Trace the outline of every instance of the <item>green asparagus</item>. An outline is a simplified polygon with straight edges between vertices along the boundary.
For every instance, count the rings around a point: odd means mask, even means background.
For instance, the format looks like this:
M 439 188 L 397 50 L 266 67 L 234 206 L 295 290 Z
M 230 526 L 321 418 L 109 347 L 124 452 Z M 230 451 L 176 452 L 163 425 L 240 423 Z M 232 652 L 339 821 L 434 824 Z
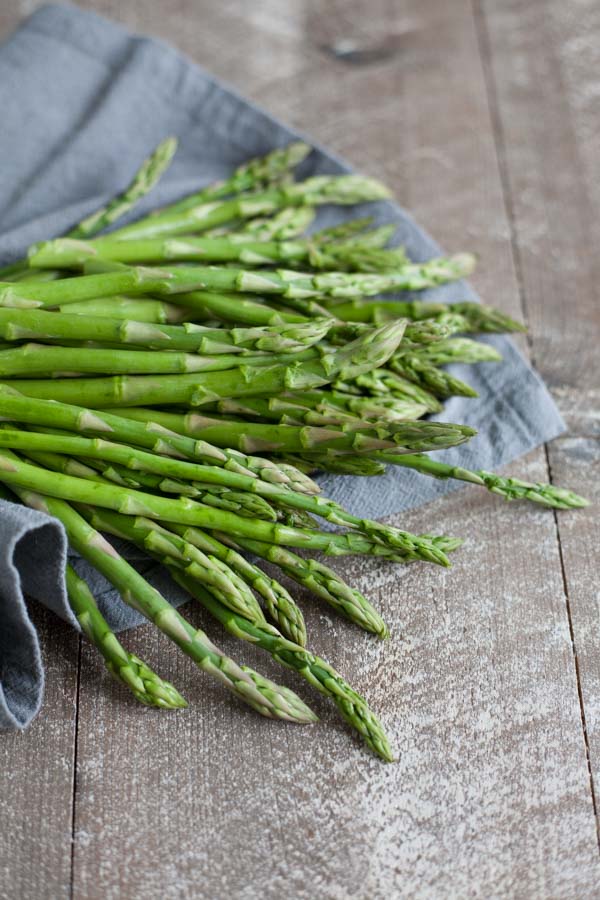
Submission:
M 19 496 L 26 504 L 58 518 L 64 525 L 72 546 L 110 581 L 117 589 L 125 602 L 150 620 L 173 641 L 204 671 L 219 680 L 238 697 L 264 716 L 303 723 L 316 721 L 314 713 L 294 694 L 259 676 L 255 679 L 251 670 L 241 668 L 217 648 L 203 631 L 194 628 L 132 567 L 120 556 L 101 534 L 94 530 L 68 503 L 27 490 L 19 490 Z M 3 463 L 8 457 L 3 453 Z
M 320 692 L 330 697 L 335 703 L 346 722 L 358 731 L 371 749 L 384 760 L 390 762 L 394 760 L 390 745 L 381 724 L 369 708 L 365 700 L 326 662 L 306 649 L 286 639 L 272 626 L 257 627 L 228 610 L 198 585 L 177 570 L 172 570 L 173 577 L 212 614 L 230 633 L 239 638 L 256 644 L 268 652 L 281 664 L 296 671 Z
M 333 501 L 317 496 L 304 495 L 220 469 L 201 466 L 184 461 L 156 456 L 101 440 L 41 434 L 2 429 L 0 433 L 0 447 L 49 452 L 66 452 L 92 457 L 97 456 L 159 473 L 210 481 L 234 483 L 242 489 L 245 485 L 269 498 L 270 502 L 299 509 L 321 517 L 332 523 L 357 529 L 361 534 L 320 533 L 309 530 L 303 531 L 262 520 L 252 520 L 237 516 L 227 511 L 207 507 L 183 497 L 176 499 L 154 495 L 110 484 L 88 484 L 85 479 L 57 474 L 51 478 L 41 469 L 7 458 L 0 451 L 0 481 L 20 485 L 71 501 L 87 503 L 130 514 L 225 531 L 274 543 L 287 543 L 291 546 L 310 547 L 329 552 L 356 546 L 356 552 L 371 553 L 370 541 L 361 540 L 364 535 L 391 551 L 445 565 L 448 559 L 439 554 L 430 541 L 424 541 L 396 528 L 352 515 Z

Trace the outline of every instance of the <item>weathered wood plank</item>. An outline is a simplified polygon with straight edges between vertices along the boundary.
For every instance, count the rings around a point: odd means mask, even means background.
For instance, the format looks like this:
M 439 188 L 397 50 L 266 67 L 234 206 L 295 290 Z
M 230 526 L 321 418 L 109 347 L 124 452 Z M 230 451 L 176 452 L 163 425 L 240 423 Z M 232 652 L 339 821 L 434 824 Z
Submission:
M 598 584 L 597 548 L 598 543 L 597 510 L 600 503 L 600 443 L 595 438 L 565 437 L 554 442 L 548 450 L 553 479 L 558 483 L 568 484 L 591 501 L 591 509 L 575 514 L 561 513 L 558 518 L 565 583 L 568 596 L 574 646 L 578 663 L 578 671 L 596 801 L 600 801 L 600 595 Z
M 490 51 L 488 80 L 497 114 L 499 150 L 503 161 L 525 302 L 532 328 L 532 353 L 543 376 L 549 381 L 572 433 L 585 436 L 560 439 L 548 448 L 553 481 L 571 486 L 597 504 L 598 445 L 589 435 L 598 435 L 599 357 L 597 347 L 600 324 L 597 245 L 600 234 L 600 193 L 597 171 L 600 136 L 597 96 L 597 61 L 600 32 L 600 10 L 597 4 L 585 1 L 566 5 L 552 1 L 524 6 L 513 2 L 495 5 L 484 0 L 479 18 L 481 38 Z M 594 519 L 594 507 L 585 513 L 557 515 L 557 523 L 584 722 L 596 802 L 600 777 L 600 753 L 598 722 L 600 713 L 599 628 Z
M 78 652 L 79 638 L 75 633 L 48 611 L 36 606 L 31 611 L 40 636 L 46 670 L 45 705 L 27 733 L 0 733 L 0 897 L 4 900 L 19 898 L 26 900 L 66 900 L 70 895 L 72 815 Z
M 600 150 L 600 136 L 598 108 L 598 48 L 600 44 L 600 9 L 594 0 L 582 0 L 566 4 L 556 0 L 526 4 L 513 0 L 499 4 L 481 0 L 481 38 L 490 48 L 490 73 L 500 128 L 499 147 L 506 178 L 520 274 L 532 336 L 534 361 L 554 392 L 571 429 L 583 434 L 598 433 L 599 355 L 596 348 L 600 326 L 599 304 L 600 262 L 597 250 L 600 239 L 600 189 L 597 166 Z

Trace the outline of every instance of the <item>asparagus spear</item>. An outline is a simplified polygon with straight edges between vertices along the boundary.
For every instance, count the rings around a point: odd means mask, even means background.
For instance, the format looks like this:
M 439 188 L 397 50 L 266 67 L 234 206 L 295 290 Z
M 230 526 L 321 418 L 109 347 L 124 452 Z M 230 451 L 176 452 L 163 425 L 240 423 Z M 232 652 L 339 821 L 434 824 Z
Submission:
M 101 238 L 91 241 L 82 241 L 71 238 L 61 238 L 37 243 L 31 246 L 28 253 L 28 264 L 35 269 L 79 269 L 89 260 L 95 258 L 135 265 L 180 261 L 225 263 L 238 262 L 249 266 L 304 263 L 315 269 L 351 270 L 375 272 L 402 268 L 408 262 L 402 250 L 375 250 L 364 246 L 356 239 L 348 246 L 344 242 L 317 247 L 310 238 L 290 240 L 251 240 L 248 235 L 232 233 L 216 237 L 203 237 L 147 238 L 119 240 L 119 236 Z
M 214 645 L 203 631 L 193 627 L 132 567 L 122 558 L 100 533 L 94 530 L 68 503 L 27 490 L 18 489 L 18 493 L 23 502 L 58 518 L 64 525 L 71 545 L 114 585 L 126 603 L 148 618 L 203 670 L 219 680 L 238 697 L 264 716 L 302 723 L 313 722 L 316 718 L 310 709 L 289 689 L 283 689 L 246 668 L 242 669 Z M 9 460 L 3 451 L 2 462 L 16 464 L 16 460 Z
M 154 491 L 188 497 L 208 506 L 228 510 L 242 516 L 270 521 L 277 521 L 277 513 L 264 498 L 256 494 L 240 491 L 235 491 L 227 487 L 191 481 L 185 481 L 137 470 L 133 472 L 124 466 L 112 464 L 103 460 L 80 457 L 78 461 L 84 466 L 101 473 L 105 479 L 120 485 L 137 489 Z M 78 474 L 74 471 L 65 471 L 65 474 Z
M 453 396 L 478 397 L 477 392 L 469 385 L 449 372 L 438 368 L 427 359 L 418 354 L 408 353 L 389 359 L 389 368 L 396 374 L 430 391 L 436 396 L 443 399 Z
M 117 233 L 120 239 L 147 238 L 204 231 L 229 223 L 234 220 L 272 214 L 287 207 L 333 204 L 347 205 L 389 198 L 389 192 L 379 181 L 358 175 L 337 176 L 315 176 L 302 182 L 283 185 L 250 194 L 243 194 L 228 200 L 191 203 L 191 198 L 186 198 L 185 205 L 165 210 L 145 219 L 119 229 Z
M 154 294 L 172 296 L 175 303 L 177 294 L 198 291 L 234 292 L 282 295 L 288 301 L 312 299 L 317 300 L 329 297 L 360 297 L 401 290 L 418 290 L 466 277 L 473 270 L 474 262 L 472 255 L 462 253 L 452 257 L 435 259 L 425 263 L 404 265 L 398 271 L 379 274 L 332 272 L 314 274 L 278 269 L 263 269 L 247 270 L 228 267 L 206 266 L 165 266 L 160 268 L 130 267 L 47 283 L 24 284 L 0 283 L 0 306 L 29 308 L 48 307 L 115 294 L 130 294 L 135 295 Z
M 318 471 L 328 472 L 334 474 L 367 477 L 379 476 L 385 473 L 386 467 L 384 463 L 376 461 L 370 457 L 345 455 L 340 456 L 326 452 L 320 453 L 312 453 L 306 456 L 298 455 L 286 455 L 284 458 L 306 473 L 314 473 Z
M 78 224 L 68 233 L 68 237 L 77 238 L 90 237 L 130 211 L 145 194 L 149 192 L 169 166 L 177 147 L 177 138 L 170 137 L 160 143 L 152 154 L 144 162 L 125 191 Z M 15 276 L 24 275 L 28 280 L 30 276 L 27 261 L 21 260 L 0 269 L 0 278 L 8 278 L 12 280 Z
M 168 167 L 177 148 L 177 138 L 170 137 L 160 143 L 152 155 L 145 160 L 132 181 L 123 193 L 115 197 L 104 206 L 83 220 L 69 232 L 69 237 L 74 239 L 89 238 L 108 227 L 132 209 L 154 186 Z
M 145 705 L 168 709 L 187 707 L 187 702 L 171 683 L 161 678 L 137 656 L 125 650 L 99 610 L 95 599 L 86 582 L 80 578 L 70 564 L 67 564 L 65 574 L 68 602 L 80 626 L 89 639 L 101 653 L 107 669 L 112 676 L 126 686 L 138 701 Z M 16 496 L 9 493 L 5 486 L 0 484 L 0 499 L 16 502 Z
M 225 562 L 242 578 L 253 587 L 257 594 L 263 599 L 267 615 L 285 637 L 302 646 L 306 645 L 306 627 L 301 610 L 285 588 L 277 581 L 269 576 L 238 553 L 231 546 L 227 546 L 223 534 L 220 539 L 196 528 L 169 523 L 168 529 L 178 534 L 191 544 Z M 102 510 L 96 510 L 95 515 L 102 514 Z
M 359 421 L 334 427 L 297 426 L 215 419 L 195 413 L 184 414 L 164 412 L 143 408 L 124 408 L 122 417 L 144 422 L 155 422 L 171 431 L 206 440 L 218 446 L 229 446 L 248 453 L 272 451 L 290 453 L 331 448 L 346 452 L 369 452 L 371 446 L 375 449 L 384 449 L 384 444 L 394 445 L 398 453 L 405 449 L 431 450 L 462 442 L 472 435 L 472 430 L 448 423 L 411 421 L 391 422 L 378 424 Z
M 322 358 L 284 366 L 242 367 L 216 373 L 201 373 L 189 375 L 167 375 L 160 379 L 149 376 L 119 376 L 89 379 L 56 379 L 51 381 L 30 379 L 13 381 L 13 387 L 27 396 L 42 399 L 52 399 L 65 403 L 79 403 L 92 408 L 172 404 L 198 406 L 226 397 L 257 395 L 317 387 L 340 377 L 349 379 L 382 365 L 399 345 L 404 329 L 404 321 L 399 321 L 370 331 L 344 347 L 323 354 Z
M 172 576 L 236 637 L 256 644 L 268 652 L 281 664 L 296 671 L 320 692 L 330 697 L 335 703 L 346 722 L 358 731 L 371 749 L 384 760 L 390 762 L 394 759 L 389 743 L 381 724 L 369 708 L 366 702 L 327 662 L 303 648 L 282 637 L 273 626 L 257 627 L 232 613 L 216 601 L 201 588 L 177 570 L 172 570 Z
M 216 539 L 197 529 L 171 524 L 168 530 L 151 520 L 140 517 L 133 517 L 89 506 L 83 506 L 79 509 L 94 528 L 128 540 L 146 550 L 151 555 L 168 564 L 173 565 L 194 579 L 195 575 L 192 563 L 198 555 L 224 567 L 236 583 L 249 584 L 263 597 L 268 612 L 275 622 L 282 623 L 287 634 L 297 636 L 296 642 L 304 646 L 306 639 L 305 623 L 301 612 L 286 590 L 242 557 Z M 256 624 L 266 624 L 260 609 L 252 615 L 246 615 L 222 599 L 207 585 L 207 590 L 224 605 Z M 202 579 L 195 579 L 202 584 Z
M 117 295 L 92 299 L 57 307 L 57 311 L 73 316 L 98 317 L 122 320 L 132 319 L 138 322 L 158 324 L 179 324 L 189 319 L 191 312 L 184 307 L 156 299 L 145 299 Z
M 264 624 L 265 620 L 260 606 L 245 581 L 223 561 L 204 552 L 178 535 L 163 528 L 155 522 L 142 516 L 122 515 L 106 510 L 96 516 L 96 508 L 85 504 L 80 504 L 77 509 L 94 527 L 135 543 L 150 554 L 168 558 L 170 563 L 187 572 L 189 577 L 199 582 L 224 605 L 244 618 L 259 624 Z
M 217 320 L 236 326 L 277 326 L 283 324 L 297 324 L 308 321 L 306 315 L 287 309 L 280 309 L 268 304 L 263 298 L 253 295 L 238 293 L 196 290 L 177 294 L 173 299 L 188 311 L 188 317 L 194 321 Z
M 76 458 L 48 451 L 34 451 L 29 444 L 26 449 L 20 450 L 25 456 L 42 466 L 62 473 L 101 482 L 109 481 L 124 487 L 154 491 L 160 491 L 189 497 L 205 505 L 227 510 L 246 517 L 277 521 L 278 517 L 276 512 L 265 499 L 259 495 L 243 491 L 234 491 L 229 488 L 217 485 L 183 481 L 150 473 L 136 469 L 134 473 L 125 466 L 113 465 L 103 460 L 86 457 Z M 2 425 L 3 430 L 11 432 L 10 426 Z
M 265 218 L 256 218 L 245 221 L 241 229 L 235 232 L 237 239 L 241 241 L 245 238 L 249 240 L 287 240 L 296 237 L 304 232 L 314 220 L 316 212 L 312 207 L 293 207 L 285 208 L 276 215 Z
M 192 354 L 196 362 L 188 360 L 190 354 L 180 353 L 169 347 L 170 355 L 178 361 L 171 364 L 171 371 L 214 371 L 239 366 L 282 365 L 323 359 L 353 339 L 368 338 L 370 326 L 346 335 L 327 320 L 313 320 L 323 333 L 329 331 L 333 343 L 315 342 L 310 332 L 298 332 L 298 337 L 304 337 L 306 343 L 290 347 L 287 353 L 256 353 L 243 347 L 222 345 L 219 349 L 223 351 L 230 349 L 231 353 L 223 352 L 201 356 L 196 353 Z M 451 343 L 442 340 L 447 333 L 445 325 L 436 334 L 435 323 L 427 323 L 427 329 L 405 324 L 405 334 L 394 355 L 402 367 L 402 357 L 416 354 L 419 361 L 430 366 L 452 362 L 468 362 L 497 361 L 501 358 L 497 351 L 487 345 L 465 339 L 458 339 Z M 35 370 L 51 373 L 58 362 L 79 363 L 83 369 L 102 372 L 103 360 L 109 358 L 93 352 L 90 357 L 98 359 L 97 363 L 85 362 L 85 351 L 116 351 L 115 361 L 125 373 L 134 370 L 132 363 L 139 358 L 139 371 L 152 371 L 153 360 L 158 367 L 156 371 L 169 370 L 168 365 L 156 361 L 161 359 L 161 351 L 141 354 L 142 347 L 136 347 L 135 353 L 125 353 L 122 344 L 111 344 L 92 341 L 82 342 L 66 341 L 59 345 L 53 344 L 54 354 L 46 352 L 45 346 L 32 343 L 29 353 L 42 355 Z M 19 365 L 32 374 L 36 373 L 22 364 L 22 344 L 17 349 L 8 345 L 1 349 L 13 349 L 13 353 L 4 357 L 11 368 L 9 374 L 21 374 Z M 422 345 L 434 341 L 443 345 L 436 354 L 432 348 Z M 239 332 L 248 333 L 252 329 L 233 329 L 232 333 Z M 287 338 L 277 336 L 272 340 L 284 342 Z M 192 330 L 192 325 L 187 323 L 184 330 Z
M 383 461 L 403 466 L 440 479 L 455 479 L 482 486 L 507 500 L 527 500 L 556 509 L 580 508 L 588 506 L 589 502 L 584 498 L 571 491 L 551 484 L 531 483 L 515 478 L 503 476 L 483 470 L 471 470 L 458 466 L 454 466 L 418 454 L 410 455 L 382 454 L 379 458 Z
M 30 451 L 57 452 L 103 458 L 159 473 L 221 483 L 226 480 L 268 496 L 271 503 L 302 510 L 324 518 L 334 524 L 354 528 L 391 550 L 445 564 L 444 556 L 439 557 L 432 545 L 396 528 L 354 516 L 333 501 L 321 497 L 304 495 L 240 475 L 187 462 L 158 456 L 102 440 L 1 429 L 0 434 L 0 447 Z M 352 541 L 357 535 L 330 535 L 309 531 L 288 530 L 276 523 L 241 518 L 223 510 L 211 509 L 186 498 L 173 499 L 125 489 L 117 485 L 88 484 L 83 479 L 57 475 L 49 484 L 43 473 L 33 467 L 12 461 L 0 470 L 0 480 L 24 485 L 48 494 L 132 514 L 226 531 L 229 524 L 234 533 L 275 543 L 289 543 L 293 546 L 310 546 L 327 551 L 340 546 L 356 546 L 359 552 L 371 552 L 368 544 Z M 220 515 L 225 525 L 218 525 Z M 0 464 L 6 463 L 0 453 Z
M 80 346 L 76 347 L 57 345 L 50 346 L 32 342 L 0 351 L 0 378 L 27 377 L 42 375 L 46 378 L 71 378 L 82 375 L 134 374 L 148 375 L 216 372 L 249 367 L 267 367 L 292 365 L 320 357 L 323 351 L 319 348 L 309 348 L 300 352 L 253 354 L 249 352 L 204 356 L 194 353 L 184 353 L 176 351 L 148 351 L 141 349 L 124 349 L 119 345 Z
M 9 451 L 3 449 L 0 453 L 0 481 L 65 500 L 97 506 L 125 513 L 183 525 L 190 525 L 240 536 L 309 549 L 320 550 L 327 554 L 362 553 L 403 558 L 417 558 L 443 565 L 449 565 L 446 555 L 436 547 L 432 540 L 420 538 L 389 526 L 352 516 L 331 501 L 312 498 L 319 508 L 321 515 L 340 524 L 347 523 L 363 532 L 325 533 L 308 529 L 297 529 L 277 523 L 247 519 L 226 511 L 203 506 L 186 498 L 174 499 L 156 496 L 111 484 L 91 483 L 84 479 L 56 473 L 49 475 L 48 471 L 15 458 Z M 297 504 L 300 495 L 293 498 Z
M 212 184 L 168 206 L 167 210 L 172 213 L 184 211 L 204 202 L 222 199 L 232 194 L 238 194 L 256 189 L 279 181 L 304 160 L 312 149 L 303 142 L 292 142 L 285 147 L 276 149 L 262 157 L 254 158 L 239 166 L 228 179 Z
M 72 405 L 26 397 L 6 385 L 0 385 L 0 415 L 6 419 L 53 429 L 58 428 L 82 434 L 109 435 L 115 440 L 151 450 L 156 454 L 182 459 L 205 460 L 213 466 L 227 468 L 230 472 L 217 477 L 217 483 L 227 487 L 246 489 L 245 482 L 235 481 L 240 476 L 256 477 L 270 484 L 293 487 L 294 491 L 312 494 L 319 491 L 318 486 L 307 477 L 290 466 L 261 458 L 247 456 L 235 450 L 223 450 L 212 446 L 204 441 L 199 441 L 169 432 L 161 426 L 150 423 L 144 424 L 115 415 Z M 206 472 L 199 480 L 211 480 Z M 178 474 L 161 470 L 161 474 Z
M 472 364 L 480 362 L 497 362 L 502 360 L 501 354 L 491 345 L 465 338 L 452 338 L 441 340 L 426 346 L 421 346 L 413 350 L 410 355 L 416 354 L 419 358 L 436 367 L 452 363 L 461 363 Z M 404 356 L 400 347 L 399 348 L 398 357 Z
M 263 352 L 292 352 L 314 345 L 326 335 L 334 323 L 329 318 L 273 326 L 224 329 L 206 327 L 191 323 L 176 325 L 151 324 L 141 321 L 114 318 L 106 316 L 86 315 L 8 308 L 0 309 L 0 336 L 8 341 L 34 340 L 49 341 L 87 341 L 106 342 L 117 345 L 130 345 L 148 349 L 193 352 L 209 355 L 240 353 L 244 351 Z
M 364 230 L 372 223 L 372 217 L 365 217 L 346 221 L 334 226 L 322 229 L 310 235 L 312 241 L 318 247 L 325 247 L 342 241 L 346 247 L 358 246 L 368 248 L 383 248 L 394 234 L 397 226 L 390 224 L 377 227 L 368 231 Z
M 221 400 L 214 404 L 208 404 L 205 408 L 207 412 L 280 422 L 281 424 L 338 425 L 360 421 L 388 421 L 410 419 L 418 419 L 428 411 L 428 405 L 409 400 L 400 400 L 393 397 L 360 397 L 324 389 L 286 394 L 275 397 L 256 397 Z
M 221 560 L 205 554 L 193 544 L 188 545 L 186 541 L 169 532 L 161 533 L 165 530 L 150 520 L 125 516 L 120 517 L 127 523 L 118 530 L 112 529 L 111 533 L 143 545 L 147 539 L 146 549 L 151 550 L 158 546 L 168 551 L 173 563 L 184 567 L 190 575 L 200 581 L 226 606 L 252 621 L 263 622 L 264 618 L 256 600 L 244 581 Z M 33 452 L 28 449 L 26 456 L 46 468 L 56 471 L 105 483 L 105 479 L 95 471 L 75 460 L 49 452 Z M 105 522 L 111 522 L 111 516 L 119 515 L 106 511 Z M 90 508 L 79 507 L 84 516 Z M 103 525 L 92 522 L 99 529 Z
M 472 332 L 524 332 L 525 327 L 495 308 L 472 302 L 461 302 L 448 304 L 419 301 L 395 301 L 379 302 L 357 298 L 353 300 L 324 300 L 325 305 L 338 319 L 349 322 L 364 322 L 376 324 L 402 317 L 413 319 L 429 318 L 450 312 L 462 316 L 465 322 L 464 330 Z
M 275 564 L 288 576 L 323 600 L 345 618 L 381 638 L 387 637 L 389 632 L 380 615 L 360 592 L 346 584 L 333 570 L 316 560 L 304 558 L 284 548 L 263 542 L 246 538 L 238 538 L 234 540 L 226 535 L 216 534 L 219 539 L 233 547 L 241 548 Z
M 386 368 L 379 368 L 370 372 L 355 376 L 352 380 L 336 379 L 332 384 L 334 391 L 344 394 L 361 396 L 365 394 L 375 398 L 378 403 L 384 398 L 406 402 L 413 402 L 426 407 L 428 412 L 440 412 L 442 408 L 440 401 L 429 391 L 404 377 L 390 371 Z
M 163 708 L 176 708 L 187 707 L 187 703 L 171 683 L 162 679 L 139 658 L 124 649 L 100 612 L 87 583 L 79 577 L 71 566 L 67 565 L 65 575 L 69 602 L 82 629 L 94 645 L 100 650 L 108 670 L 113 677 L 127 686 L 138 701 L 145 705 Z

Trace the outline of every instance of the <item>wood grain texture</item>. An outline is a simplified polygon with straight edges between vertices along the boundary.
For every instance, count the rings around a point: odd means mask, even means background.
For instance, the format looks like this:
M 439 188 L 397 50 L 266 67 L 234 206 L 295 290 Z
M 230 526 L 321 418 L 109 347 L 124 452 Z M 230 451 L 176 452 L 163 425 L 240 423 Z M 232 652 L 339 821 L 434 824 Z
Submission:
M 39 634 L 46 673 L 46 684 L 43 710 L 26 733 L 0 734 L 0 899 L 7 900 L 19 899 L 60 900 L 69 896 L 71 880 L 72 805 L 76 727 L 76 704 L 79 636 L 48 611 L 36 605 L 30 610 Z
M 191 670 L 148 629 L 138 629 L 126 643 L 176 680 L 192 703 L 190 711 L 166 716 L 148 714 L 84 677 L 81 690 L 75 881 L 81 896 L 119 898 L 135 885 L 138 896 L 167 898 L 225 896 L 245 898 L 282 896 L 360 898 L 468 896 L 472 884 L 485 896 L 590 896 L 598 877 L 596 837 L 553 518 L 543 510 L 522 511 L 473 489 L 402 517 L 403 526 L 422 530 L 435 520 L 438 527 L 465 535 L 469 543 L 451 572 L 415 566 L 398 569 L 357 560 L 343 562 L 343 572 L 381 607 L 394 633 L 385 644 L 367 638 L 304 599 L 313 647 L 337 666 L 381 713 L 399 753 L 398 764 L 385 766 L 367 756 L 325 701 L 314 702 L 322 722 L 304 730 L 259 720 Z M 206 626 L 230 653 L 312 698 L 303 681 L 277 668 L 263 654 L 223 636 L 202 615 L 190 609 L 189 618 Z M 526 476 L 542 477 L 539 459 L 522 463 Z M 149 864 L 148 854 L 160 848 L 160 861 Z
M 598 177 L 600 138 L 598 103 L 598 64 L 600 41 L 600 8 L 594 0 L 579 0 L 566 4 L 556 0 L 526 4 L 511 0 L 499 4 L 481 0 L 480 22 L 485 47 L 489 48 L 489 69 L 497 108 L 499 153 L 508 189 L 511 223 L 516 243 L 518 268 L 534 349 L 534 362 L 552 389 L 572 432 L 597 435 L 600 367 L 597 345 L 600 332 L 600 258 L 597 251 L 600 239 L 600 185 Z
M 598 567 L 596 562 L 598 510 L 600 502 L 600 443 L 598 439 L 567 436 L 554 442 L 549 448 L 549 457 L 553 479 L 558 483 L 567 483 L 590 499 L 592 506 L 581 514 L 560 516 L 558 521 L 565 586 L 568 596 L 574 648 L 576 655 L 589 751 L 591 776 L 593 782 L 596 806 L 600 800 L 600 592 L 598 586 Z
M 136 707 L 86 646 L 82 657 L 74 818 L 73 897 L 92 898 L 313 898 L 381 900 L 393 897 L 593 897 L 600 879 L 590 770 L 600 765 L 600 686 L 597 603 L 592 578 L 592 515 L 564 514 L 557 520 L 545 510 L 505 504 L 475 487 L 401 517 L 403 528 L 456 532 L 468 540 L 450 572 L 424 566 L 391 567 L 362 560 L 337 560 L 334 565 L 382 609 L 393 630 L 392 641 L 377 643 L 336 618 L 302 593 L 313 648 L 331 661 L 380 711 L 399 752 L 399 763 L 387 767 L 366 755 L 328 704 L 258 651 L 235 643 L 191 606 L 188 613 L 235 657 L 294 687 L 322 716 L 319 725 L 302 729 L 261 720 L 199 674 L 150 627 L 125 635 L 125 643 L 178 685 L 192 705 L 188 711 L 164 714 Z M 587 435 L 592 419 L 579 417 L 578 383 L 589 406 L 593 401 L 593 378 L 576 353 L 589 357 L 590 337 L 568 328 L 564 295 L 574 278 L 568 320 L 588 330 L 593 317 L 591 239 L 583 227 L 594 212 L 591 68 L 576 68 L 576 45 L 561 46 L 561 26 L 593 52 L 577 29 L 576 16 L 552 1 L 474 6 L 467 0 L 445 5 L 434 0 L 315 2 L 173 0 L 167 16 L 160 0 L 91 0 L 77 4 L 169 41 L 281 118 L 390 184 L 401 202 L 450 250 L 473 249 L 482 261 L 473 281 L 485 300 L 518 317 L 526 311 L 532 331 L 529 350 Z M 15 820 L 23 803 L 33 823 L 39 803 L 65 817 L 72 800 L 43 781 L 31 800 L 19 746 L 6 750 L 6 765 L 18 774 L 11 810 Z M 549 453 L 555 479 L 589 493 L 588 456 L 596 444 L 560 441 Z M 54 897 L 61 895 L 68 847 L 46 829 L 41 840 L 52 844 Z M 510 470 L 533 480 L 547 480 L 549 469 L 541 448 Z M 19 0 L 0 9 L 0 32 L 40 3 Z M 58 704 L 43 711 L 63 735 L 72 721 L 72 710 Z M 59 679 L 72 679 L 73 661 L 51 655 Z M 556 54 L 568 57 L 568 80 L 556 75 Z M 38 896 L 24 878 L 11 895 Z M 55 767 L 64 766 L 68 748 L 57 744 Z M 519 33 L 519 16 L 539 35 Z M 586 102 L 577 96 L 578 79 L 587 85 Z M 34 851 L 25 832 L 22 857 Z M 577 119 L 577 144 L 568 136 Z M 33 729 L 17 741 L 35 740 Z
M 597 809 L 600 784 L 599 723 L 600 719 L 599 602 L 594 548 L 599 469 L 598 436 L 600 385 L 598 343 L 600 320 L 597 247 L 600 234 L 600 192 L 597 174 L 597 161 L 600 148 L 597 65 L 600 36 L 600 8 L 592 2 L 530 4 L 526 12 L 517 3 L 494 4 L 483 1 L 476 6 L 481 42 L 488 52 L 488 84 L 496 114 L 496 137 L 504 178 L 522 292 L 530 326 L 532 355 L 540 371 L 550 385 L 569 427 L 570 435 L 548 446 L 552 480 L 569 485 L 591 499 L 593 508 L 577 516 L 557 515 L 557 526 L 589 762 L 592 788 Z

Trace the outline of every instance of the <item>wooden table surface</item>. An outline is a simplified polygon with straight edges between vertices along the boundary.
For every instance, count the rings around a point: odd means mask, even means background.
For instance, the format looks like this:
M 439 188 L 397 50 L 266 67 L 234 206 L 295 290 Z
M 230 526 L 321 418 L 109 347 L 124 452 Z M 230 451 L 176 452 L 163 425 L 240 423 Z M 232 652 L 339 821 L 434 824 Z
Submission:
M 394 632 L 389 642 L 371 641 L 303 597 L 314 648 L 334 663 L 380 712 L 400 755 L 397 765 L 383 765 L 363 750 L 325 702 L 314 704 L 323 721 L 310 730 L 262 721 L 194 672 L 190 663 L 146 626 L 127 635 L 127 645 L 175 682 L 191 701 L 190 710 L 169 714 L 141 709 L 110 681 L 93 651 L 62 623 L 38 610 L 48 681 L 43 710 L 28 732 L 0 737 L 0 896 L 4 898 L 145 898 L 358 898 L 590 898 L 600 893 L 597 802 L 600 773 L 600 623 L 595 571 L 594 511 L 555 514 L 541 509 L 506 503 L 472 487 L 401 517 L 410 530 L 445 530 L 469 539 L 450 572 L 418 565 L 402 570 L 359 560 L 337 564 L 382 609 Z M 481 261 L 473 282 L 485 300 L 530 324 L 523 348 L 546 379 L 569 425 L 569 434 L 512 465 L 511 471 L 533 480 L 560 482 L 598 501 L 598 285 L 600 281 L 600 7 L 595 0 L 397 0 L 288 0 L 171 0 L 91 0 L 78 4 L 170 41 L 273 113 L 392 186 L 396 195 L 447 249 L 474 249 Z M 35 0 L 6 0 L 0 7 L 0 36 L 39 5 Z M 270 675 L 276 667 L 249 648 L 243 659 Z M 306 685 L 291 676 L 286 681 L 307 698 Z M 234 644 L 210 625 L 226 649 Z

